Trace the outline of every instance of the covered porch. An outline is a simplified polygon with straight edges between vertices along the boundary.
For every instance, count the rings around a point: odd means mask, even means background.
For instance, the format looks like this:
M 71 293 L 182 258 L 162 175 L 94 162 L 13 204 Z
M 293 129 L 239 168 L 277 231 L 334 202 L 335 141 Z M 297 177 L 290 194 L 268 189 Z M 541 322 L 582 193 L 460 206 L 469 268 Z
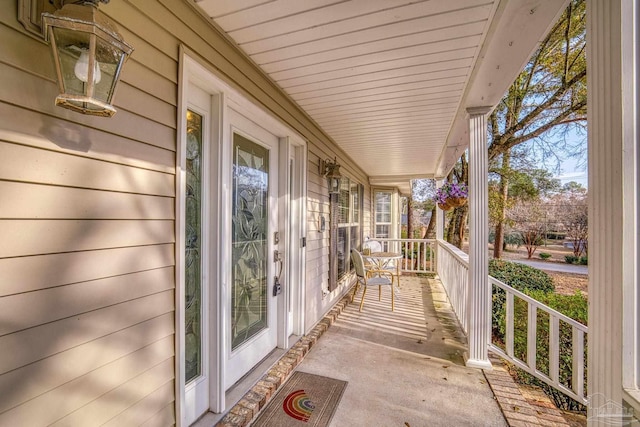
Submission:
M 7 349 L 0 363 L 0 424 L 210 425 L 222 420 L 248 425 L 272 393 L 287 377 L 295 367 L 348 378 L 355 394 L 346 396 L 335 423 L 351 423 L 363 413 L 340 412 L 362 404 L 358 391 L 392 383 L 414 389 L 404 397 L 395 388 L 378 397 L 410 426 L 438 423 L 432 416 L 444 413 L 443 424 L 465 423 L 451 403 L 499 425 L 505 422 L 488 383 L 492 351 L 586 405 L 591 426 L 636 422 L 640 412 L 639 141 L 639 0 L 587 0 L 589 119 L 589 324 L 588 331 L 488 276 L 487 117 L 567 6 L 569 0 L 171 0 L 83 1 L 85 7 L 99 6 L 135 49 L 122 73 L 113 119 L 86 116 L 54 106 L 60 84 L 53 62 L 42 60 L 54 45 L 42 38 L 41 13 L 72 1 L 18 0 L 1 10 L 0 84 L 0 189 L 8 202 L 1 205 L 0 290 L 0 340 Z M 443 240 L 444 214 L 438 210 L 435 240 L 401 240 L 399 199 L 409 193 L 412 179 L 433 178 L 439 187 L 465 151 L 469 158 L 469 252 L 464 254 Z M 408 245 L 419 248 L 404 265 L 396 312 L 371 292 L 361 313 L 350 301 L 354 279 L 348 260 L 350 249 L 361 249 L 368 236 L 397 253 Z M 515 304 L 526 307 L 527 360 L 514 357 Z M 549 365 L 540 373 L 535 348 L 538 317 L 548 318 Z M 572 380 L 560 381 L 560 327 L 571 330 Z M 492 294 L 504 295 L 505 342 L 492 342 Z M 82 65 L 83 46 L 66 46 L 78 57 L 71 80 L 90 89 L 100 80 L 89 61 L 86 79 L 75 67 Z M 366 353 L 370 365 L 387 367 L 385 380 L 355 370 L 367 366 L 347 358 Z M 262 392 L 244 408 L 240 403 L 247 390 Z M 263 178 L 240 181 L 240 169 Z
M 225 416 L 209 414 L 196 423 L 195 427 L 211 426 L 232 427 L 250 425 L 294 371 L 299 371 L 347 381 L 348 385 L 331 421 L 332 426 L 354 425 L 459 426 L 488 426 L 551 425 L 568 427 L 580 417 L 567 415 L 553 406 L 548 398 L 531 395 L 529 391 L 518 387 L 497 355 L 492 355 L 493 370 L 481 370 L 464 366 L 468 341 L 440 278 L 432 273 L 404 272 L 400 287 L 395 289 L 395 311 L 390 310 L 390 293 L 385 288 L 380 299 L 375 289 L 366 295 L 364 309 L 358 310 L 363 290 L 346 295 L 314 329 L 273 365 L 269 371 Z
M 363 170 L 373 195 L 377 189 L 391 189 L 401 195 L 408 194 L 412 178 L 433 178 L 440 186 L 460 155 L 468 149 L 469 163 L 469 254 L 463 254 L 443 241 L 443 215 L 438 210 L 437 237 L 433 245 L 437 260 L 432 261 L 467 340 L 461 357 L 466 368 L 492 369 L 489 354 L 491 349 L 545 382 L 589 406 L 592 425 L 608 422 L 595 416 L 597 408 L 614 402 L 618 407 L 637 406 L 638 366 L 632 355 L 637 355 L 637 328 L 622 336 L 622 316 L 608 316 L 607 310 L 621 312 L 623 288 L 634 302 L 626 304 L 625 319 L 637 321 L 637 286 L 630 282 L 614 290 L 606 290 L 606 284 L 627 271 L 627 280 L 637 277 L 635 266 L 610 268 L 614 249 L 621 250 L 624 224 L 611 206 L 626 206 L 631 217 L 637 216 L 637 203 L 635 194 L 630 205 L 623 205 L 622 193 L 630 196 L 637 183 L 627 187 L 611 174 L 622 165 L 622 113 L 611 118 L 605 109 L 635 106 L 634 101 L 618 95 L 624 84 L 603 92 L 612 80 L 619 83 L 624 64 L 609 67 L 608 52 L 637 52 L 637 37 L 632 17 L 639 16 L 635 6 L 593 1 L 588 2 L 590 125 L 590 215 L 594 218 L 619 218 L 619 223 L 602 222 L 589 240 L 597 244 L 597 255 L 589 269 L 593 279 L 589 294 L 604 298 L 591 303 L 590 318 L 596 322 L 596 333 L 590 337 L 589 399 L 585 390 L 586 355 L 584 351 L 587 329 L 490 278 L 487 269 L 488 214 L 487 183 L 487 118 L 537 46 L 557 20 L 568 2 L 458 2 L 391 5 L 383 11 L 372 4 L 356 9 L 306 5 L 265 18 L 259 5 L 248 6 L 247 11 L 217 8 L 214 1 L 203 1 L 198 6 L 332 138 L 340 150 L 323 149 L 327 157 Z M 528 360 L 513 358 L 513 306 L 518 298 L 528 305 Z M 491 295 L 497 289 L 506 294 L 507 331 L 504 346 L 491 343 Z M 570 385 L 559 380 L 559 325 L 566 323 L 572 328 L 573 375 Z M 550 361 L 546 372 L 538 372 L 535 347 L 537 315 L 549 316 Z M 329 238 L 329 283 L 337 276 L 331 265 L 338 255 L 336 226 Z M 378 218 L 370 218 L 371 236 L 398 240 L 399 234 L 378 235 Z M 613 346 L 605 349 L 606 329 L 621 332 Z M 627 171 L 637 177 L 637 159 L 626 164 Z M 604 141 L 611 136 L 621 144 L 609 147 Z M 627 88 L 637 91 L 637 80 L 629 79 Z M 631 118 L 627 136 L 637 135 Z M 628 249 L 636 248 L 636 240 L 625 245 Z M 616 203 L 604 203 L 612 193 Z M 626 227 L 636 227 L 634 218 Z M 618 55 L 613 63 L 624 63 Z M 329 194 L 329 206 L 335 202 Z

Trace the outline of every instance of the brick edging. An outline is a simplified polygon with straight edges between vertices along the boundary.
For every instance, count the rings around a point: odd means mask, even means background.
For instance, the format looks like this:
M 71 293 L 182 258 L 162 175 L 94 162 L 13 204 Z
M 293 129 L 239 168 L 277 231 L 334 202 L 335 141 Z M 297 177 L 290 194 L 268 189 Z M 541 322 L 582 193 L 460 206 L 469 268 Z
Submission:
M 309 333 L 305 335 L 284 354 L 273 366 L 229 411 L 216 425 L 216 427 L 244 427 L 249 425 L 287 379 L 324 332 L 332 325 L 345 308 L 352 300 L 350 289 L 317 324 Z
M 556 408 L 547 407 L 543 408 L 537 405 L 531 405 L 522 393 L 518 385 L 508 371 L 504 362 L 496 355 L 490 353 L 490 360 L 493 366 L 493 371 L 483 370 L 484 375 L 506 420 L 507 424 L 511 427 L 548 426 L 570 427 L 560 411 Z

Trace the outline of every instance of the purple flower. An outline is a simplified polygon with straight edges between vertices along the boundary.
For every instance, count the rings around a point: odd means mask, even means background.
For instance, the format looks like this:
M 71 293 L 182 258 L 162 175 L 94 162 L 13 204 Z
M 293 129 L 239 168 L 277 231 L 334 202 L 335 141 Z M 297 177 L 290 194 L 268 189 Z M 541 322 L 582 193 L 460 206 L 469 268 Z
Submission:
M 434 198 L 435 202 L 441 204 L 445 203 L 448 198 L 456 197 L 465 198 L 468 196 L 468 191 L 467 186 L 463 183 L 454 183 L 446 182 L 442 187 L 437 190 Z

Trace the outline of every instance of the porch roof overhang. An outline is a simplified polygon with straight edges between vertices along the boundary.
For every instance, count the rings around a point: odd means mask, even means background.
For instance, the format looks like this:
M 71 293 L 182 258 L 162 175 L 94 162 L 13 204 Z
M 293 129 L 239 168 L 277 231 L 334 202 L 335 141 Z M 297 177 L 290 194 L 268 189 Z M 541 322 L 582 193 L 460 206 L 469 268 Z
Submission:
M 197 7 L 282 89 L 369 176 L 371 185 L 396 187 L 404 194 L 410 194 L 411 179 L 445 177 L 468 145 L 468 107 L 495 107 L 541 41 L 559 17 L 568 1 L 525 0 L 196 0 Z

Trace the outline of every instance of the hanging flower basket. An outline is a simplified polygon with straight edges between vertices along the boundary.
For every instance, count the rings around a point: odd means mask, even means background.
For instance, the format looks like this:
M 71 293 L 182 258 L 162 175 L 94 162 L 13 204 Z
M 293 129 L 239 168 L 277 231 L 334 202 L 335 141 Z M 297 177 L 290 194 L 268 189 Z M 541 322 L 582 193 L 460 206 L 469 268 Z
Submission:
M 453 208 L 463 206 L 467 201 L 468 191 L 466 185 L 463 183 L 451 183 L 447 182 L 440 188 L 437 191 L 434 199 L 440 209 L 447 211 Z
M 443 210 L 446 211 L 450 210 L 454 207 L 453 206 L 449 204 L 448 200 L 443 203 L 438 203 L 438 207 Z
M 466 204 L 468 198 L 464 197 L 451 197 L 447 199 L 448 204 L 455 208 L 456 207 L 460 207 Z

